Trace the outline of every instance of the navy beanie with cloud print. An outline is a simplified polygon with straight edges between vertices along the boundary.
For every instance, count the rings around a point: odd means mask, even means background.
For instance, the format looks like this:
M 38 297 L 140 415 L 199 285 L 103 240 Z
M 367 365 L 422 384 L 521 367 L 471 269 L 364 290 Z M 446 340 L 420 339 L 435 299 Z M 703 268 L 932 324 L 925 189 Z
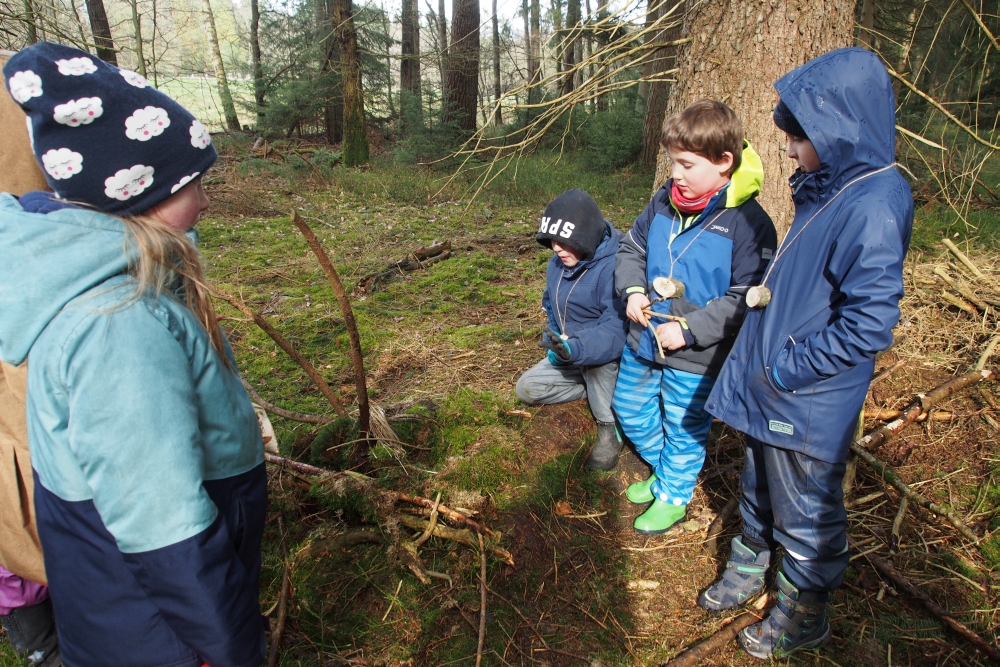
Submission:
M 153 88 L 141 75 L 113 66 L 85 52 L 61 45 L 41 41 L 13 55 L 2 70 L 10 94 L 26 113 L 32 149 L 52 189 L 63 199 L 87 203 L 104 212 L 120 215 L 139 214 L 165 200 L 212 166 L 218 157 L 207 130 L 192 114 L 166 95 Z

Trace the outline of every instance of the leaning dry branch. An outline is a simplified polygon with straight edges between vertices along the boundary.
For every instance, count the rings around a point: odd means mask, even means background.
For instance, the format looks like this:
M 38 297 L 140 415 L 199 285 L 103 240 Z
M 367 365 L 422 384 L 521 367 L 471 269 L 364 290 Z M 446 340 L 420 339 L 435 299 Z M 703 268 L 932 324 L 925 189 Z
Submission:
M 725 528 L 726 524 L 735 512 L 739 505 L 740 497 L 737 495 L 730 498 L 711 524 L 708 531 L 706 547 L 709 554 L 713 556 L 717 555 L 718 551 L 718 538 Z
M 271 634 L 271 646 L 267 661 L 267 667 L 273 667 L 277 665 L 280 646 L 287 619 L 287 609 L 291 586 L 286 532 L 283 518 L 279 513 L 278 518 L 279 530 L 281 534 L 281 544 L 284 563 L 278 608 L 278 616 Z
M 986 364 L 1000 342 L 1000 334 L 995 334 L 990 340 L 983 352 L 979 358 L 975 367 L 976 371 L 982 371 L 985 367 Z
M 330 259 L 313 231 L 297 212 L 292 210 L 292 221 L 304 236 L 308 244 L 316 255 L 328 279 L 343 314 L 350 342 L 350 347 L 359 407 L 359 430 L 362 437 L 367 437 L 371 432 L 370 415 L 363 357 L 358 330 L 351 305 L 343 285 Z
M 763 615 L 753 612 L 745 612 L 731 621 L 731 622 L 704 641 L 694 646 L 668 662 L 664 667 L 691 667 L 710 655 L 728 645 L 737 635 L 743 629 L 763 620 Z
M 347 413 L 339 398 L 315 367 L 285 338 L 261 315 L 253 311 L 241 300 L 227 294 L 215 287 L 213 294 L 222 299 L 239 311 L 246 317 L 251 319 L 289 355 L 298 363 L 329 402 L 338 415 L 343 416 Z
M 254 401 L 268 412 L 287 419 L 304 423 L 325 424 L 332 422 L 331 418 L 320 415 L 302 413 L 286 410 L 269 402 L 262 398 L 252 385 L 241 375 L 239 379 Z
M 979 539 L 954 512 L 926 499 L 915 491 L 884 463 L 856 443 L 851 445 L 851 450 L 872 467 L 884 481 L 894 487 L 910 501 L 940 516 L 944 517 L 965 537 L 975 544 Z
M 949 611 L 938 604 L 914 584 L 896 570 L 892 564 L 882 560 L 872 554 L 865 555 L 875 568 L 892 581 L 895 586 L 904 590 L 922 603 L 946 625 L 957 634 L 995 661 L 1000 661 L 1000 650 L 994 645 L 989 643 L 954 617 Z
M 264 457 L 266 462 L 282 467 L 286 467 L 305 475 L 327 479 L 349 478 L 359 482 L 370 483 L 375 479 L 351 470 L 339 471 L 332 471 L 271 454 L 265 453 Z
M 941 266 L 936 266 L 933 273 L 940 278 L 950 287 L 965 299 L 973 304 L 981 311 L 986 311 L 989 305 L 979 297 L 976 293 L 963 283 L 955 281 Z
M 983 381 L 995 379 L 995 373 L 991 370 L 981 370 L 957 377 L 924 394 L 920 394 L 903 410 L 900 417 L 870 434 L 858 440 L 850 446 L 852 450 L 859 449 L 873 450 L 894 437 L 908 425 L 918 420 L 921 415 L 926 413 L 934 406 L 962 389 L 979 383 Z

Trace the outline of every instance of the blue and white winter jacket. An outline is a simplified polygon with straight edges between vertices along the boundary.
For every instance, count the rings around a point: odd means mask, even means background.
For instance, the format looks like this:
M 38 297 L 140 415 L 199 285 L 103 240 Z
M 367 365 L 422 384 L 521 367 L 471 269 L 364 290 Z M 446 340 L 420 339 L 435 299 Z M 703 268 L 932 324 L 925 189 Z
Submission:
M 258 600 L 261 540 L 266 510 L 266 477 L 260 431 L 252 406 L 237 374 L 230 349 L 227 368 L 191 311 L 169 295 L 134 297 L 134 283 L 126 273 L 125 228 L 118 219 L 80 208 L 60 208 L 44 214 L 27 212 L 13 195 L 0 194 L 0 359 L 17 365 L 28 358 L 28 429 L 35 480 L 35 506 L 64 662 L 75 667 L 126 665 L 133 667 L 250 667 L 263 662 L 264 635 Z
M 693 343 L 660 357 L 652 331 L 630 320 L 629 344 L 640 358 L 687 372 L 714 376 L 723 363 L 744 317 L 746 289 L 759 282 L 776 246 L 776 233 L 771 219 L 756 200 L 763 180 L 763 170 L 759 155 L 746 143 L 740 165 L 733 174 L 731 182 L 712 198 L 701 213 L 686 217 L 681 215 L 670 200 L 671 179 L 661 187 L 620 244 L 615 275 L 616 291 L 625 303 L 633 293 L 644 293 L 652 300 L 657 298 L 651 286 L 656 277 L 672 277 L 684 283 L 685 291 L 682 297 L 652 303 L 653 311 L 685 318 Z M 653 327 L 664 323 L 664 319 L 652 319 Z
M 566 335 L 571 354 L 569 363 L 581 366 L 596 366 L 619 360 L 622 353 L 626 336 L 626 321 L 623 304 L 614 296 L 614 281 L 615 259 L 622 233 L 614 229 L 610 222 L 605 221 L 607 233 L 591 259 L 580 262 L 568 269 L 554 253 L 547 264 L 546 287 L 543 294 L 543 307 L 548 315 L 548 326 L 555 332 Z
M 751 310 L 705 408 L 731 426 L 759 440 L 827 462 L 844 461 L 870 383 L 876 353 L 889 347 L 899 315 L 898 303 L 903 294 L 902 268 L 912 229 L 913 203 L 909 185 L 894 167 L 895 133 L 894 97 L 890 78 L 876 55 L 859 48 L 832 51 L 790 72 L 774 86 L 813 144 L 822 166 L 817 172 L 796 172 L 790 180 L 796 215 L 766 283 L 772 296 L 765 309 Z

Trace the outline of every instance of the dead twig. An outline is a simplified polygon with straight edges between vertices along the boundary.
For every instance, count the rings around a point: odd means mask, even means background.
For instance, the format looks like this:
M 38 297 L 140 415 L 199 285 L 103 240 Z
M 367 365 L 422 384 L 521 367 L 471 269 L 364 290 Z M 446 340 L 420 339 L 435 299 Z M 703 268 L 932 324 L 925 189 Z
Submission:
M 471 529 L 476 533 L 480 533 L 487 537 L 498 537 L 497 533 L 462 513 L 452 509 L 440 503 L 437 508 L 439 513 L 448 519 L 459 525 L 465 526 Z M 400 492 L 396 494 L 399 501 L 400 501 L 423 507 L 432 508 L 434 501 L 429 499 Z
M 320 415 L 316 415 L 289 411 L 279 407 L 263 399 L 255 389 L 254 389 L 241 374 L 240 378 L 241 382 L 256 403 L 272 414 L 294 421 L 317 424 L 327 424 L 333 421 L 331 418 Z
M 738 616 L 727 625 L 708 638 L 666 663 L 665 667 L 689 667 L 697 664 L 703 659 L 727 645 L 734 639 L 741 630 L 763 620 L 763 615 L 753 612 L 747 612 Z
M 281 534 L 281 543 L 284 565 L 279 599 L 277 620 L 271 634 L 271 644 L 266 667 L 276 667 L 280 646 L 287 619 L 287 608 L 291 587 L 288 557 L 287 536 L 284 523 L 283 516 L 279 514 L 278 519 L 279 530 Z
M 359 430 L 362 437 L 370 436 L 370 412 L 362 352 L 358 330 L 351 305 L 343 285 L 330 259 L 313 231 L 297 212 L 292 210 L 292 221 L 305 238 L 309 246 L 317 256 L 320 264 L 327 276 L 343 315 L 350 342 L 350 349 L 356 385 L 359 410 Z
M 949 239 L 945 238 L 942 243 L 956 258 L 960 262 L 977 278 L 985 281 L 987 278 L 973 262 Z
M 902 525 L 908 505 L 908 500 L 906 496 L 903 496 L 900 501 L 900 504 L 892 525 L 889 548 L 891 553 L 899 553 L 900 535 Z
M 477 534 L 480 551 L 480 563 L 481 567 L 480 578 L 480 618 L 478 632 L 478 639 L 476 659 L 476 667 L 480 667 L 481 664 L 486 632 L 486 613 L 487 595 L 486 572 L 486 557 L 484 543 L 482 534 Z
M 453 528 L 439 523 L 430 531 L 433 536 L 454 541 L 475 548 L 478 543 L 473 530 Z M 406 513 L 400 513 L 398 516 L 400 523 L 412 529 L 424 531 L 429 527 L 429 521 Z M 509 565 L 514 565 L 512 555 L 501 547 L 490 546 L 489 550 L 500 560 Z
M 1000 342 L 1000 334 L 995 334 L 990 340 L 983 352 L 979 358 L 975 367 L 975 370 L 980 371 L 984 369 L 987 362 Z
M 341 416 L 346 415 L 346 411 L 340 399 L 313 365 L 261 315 L 251 310 L 243 301 L 214 288 L 213 293 L 241 312 L 244 316 L 251 319 L 300 366 L 330 403 L 336 413 Z
M 872 380 L 869 386 L 869 390 L 890 376 L 908 363 L 908 360 L 903 359 L 898 361 L 889 368 L 883 371 Z
M 1000 650 L 994 645 L 989 643 L 954 617 L 949 611 L 938 604 L 914 584 L 896 570 L 892 564 L 882 560 L 876 556 L 868 553 L 867 558 L 876 569 L 892 581 L 895 586 L 904 590 L 922 603 L 927 609 L 940 618 L 942 622 L 957 634 L 995 661 L 1000 661 Z
M 706 548 L 709 554 L 713 556 L 717 555 L 718 551 L 718 537 L 724 530 L 726 524 L 735 512 L 739 505 L 740 498 L 738 495 L 729 499 L 709 527 L 707 535 Z
M 901 431 L 936 404 L 965 388 L 987 380 L 995 380 L 995 374 L 990 370 L 982 370 L 957 377 L 943 384 L 924 394 L 918 394 L 912 402 L 902 412 L 900 417 L 870 434 L 857 440 L 851 445 L 851 449 L 874 449 L 896 436 Z

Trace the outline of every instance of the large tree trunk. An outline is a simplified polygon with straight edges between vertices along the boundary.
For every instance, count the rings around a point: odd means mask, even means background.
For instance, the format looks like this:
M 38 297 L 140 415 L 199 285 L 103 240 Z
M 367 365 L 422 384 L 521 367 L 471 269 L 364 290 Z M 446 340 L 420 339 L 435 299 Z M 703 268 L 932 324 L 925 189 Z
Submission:
M 501 84 L 500 49 L 499 24 L 497 9 L 497 0 L 493 0 L 492 5 L 493 18 L 492 16 L 493 70 L 494 96 L 494 102 L 495 108 L 493 118 L 493 122 L 497 125 L 503 124 L 500 102 L 502 93 Z
M 87 9 L 96 48 L 97 56 L 101 59 L 117 67 L 117 57 L 106 12 L 104 7 L 103 0 L 86 0 Z
M 480 43 L 479 35 L 480 19 L 479 0 L 453 0 L 452 39 L 448 60 L 448 70 L 445 91 L 445 108 L 444 121 L 449 122 L 457 122 L 459 128 L 466 131 L 475 131 L 477 126 L 476 116 L 478 95 Z
M 529 0 L 522 0 L 521 11 L 523 22 L 525 45 L 526 78 L 524 83 L 530 83 L 534 72 L 532 42 L 530 22 L 530 17 Z
M 27 35 L 27 40 L 29 44 L 34 44 L 38 42 L 37 21 L 37 15 L 32 0 L 23 0 L 25 15 L 25 20 Z
M 566 23 L 566 35 L 564 43 L 564 69 L 567 73 L 562 82 L 561 89 L 562 94 L 566 94 L 574 90 L 574 80 L 573 69 L 577 61 L 577 47 L 580 32 L 579 25 L 581 18 L 581 0 L 568 0 Z
M 663 81 L 650 82 L 647 90 L 643 134 L 643 142 L 639 159 L 640 163 L 647 168 L 654 168 L 659 151 L 662 126 L 670 92 L 670 83 Z M 644 75 L 653 78 L 662 77 L 664 72 L 672 68 L 675 62 L 677 47 L 666 46 L 657 49 L 650 54 L 649 59 L 643 66 Z M 660 44 L 665 44 L 681 37 L 684 27 L 679 19 L 675 25 L 660 31 L 648 38 Z M 678 0 L 650 0 L 655 21 L 662 18 L 676 6 Z
M 207 35 L 212 54 L 218 89 L 227 127 L 231 131 L 237 131 L 241 129 L 229 88 L 224 66 L 215 23 L 214 14 L 211 7 L 210 0 L 203 0 L 203 10 Z
M 541 33 L 540 4 L 539 0 L 530 0 L 531 38 L 530 44 L 532 65 L 531 78 L 531 83 L 533 87 L 529 89 L 528 98 L 529 104 L 538 104 L 541 100 L 541 88 L 537 85 L 541 80 L 542 76 L 541 63 Z M 536 110 L 529 112 L 529 117 L 533 116 Z
M 682 48 L 677 61 L 678 71 L 665 114 L 678 113 L 691 103 L 702 98 L 720 99 L 731 106 L 744 123 L 747 138 L 762 158 L 766 176 L 760 201 L 772 218 L 781 236 L 786 232 L 792 220 L 792 205 L 786 180 L 795 169 L 787 158 L 785 136 L 772 124 L 771 113 L 778 99 L 772 83 L 792 69 L 825 52 L 853 44 L 855 2 L 831 3 L 801 3 L 790 0 L 761 1 L 723 0 L 711 3 L 697 3 L 685 20 L 693 40 Z M 654 182 L 656 189 L 669 177 L 669 161 L 665 151 L 660 150 Z
M 320 77 L 323 81 L 323 93 L 326 97 L 324 109 L 324 126 L 327 143 L 332 145 L 341 142 L 343 138 L 343 119 L 341 86 L 340 79 L 334 71 L 340 62 L 340 50 L 333 18 L 335 11 L 331 0 L 315 0 L 315 13 L 317 40 L 324 56 L 320 71 Z
M 344 102 L 343 143 L 343 157 L 345 166 L 349 167 L 367 163 L 369 158 L 369 146 L 366 129 L 358 43 L 353 16 L 353 0 L 334 0 L 334 20 L 337 26 L 337 40 L 339 44 L 341 56 L 341 76 Z
M 257 111 L 258 124 L 263 119 L 265 102 L 265 85 L 261 59 L 259 32 L 260 13 L 259 8 L 259 0 L 250 0 L 251 5 L 250 41 L 252 70 L 254 82 L 254 94 Z
M 443 92 L 447 76 L 448 66 L 449 50 L 448 29 L 446 15 L 445 0 L 438 0 L 438 10 L 437 19 L 438 39 L 440 46 L 439 53 L 439 57 L 441 76 L 441 88 Z

